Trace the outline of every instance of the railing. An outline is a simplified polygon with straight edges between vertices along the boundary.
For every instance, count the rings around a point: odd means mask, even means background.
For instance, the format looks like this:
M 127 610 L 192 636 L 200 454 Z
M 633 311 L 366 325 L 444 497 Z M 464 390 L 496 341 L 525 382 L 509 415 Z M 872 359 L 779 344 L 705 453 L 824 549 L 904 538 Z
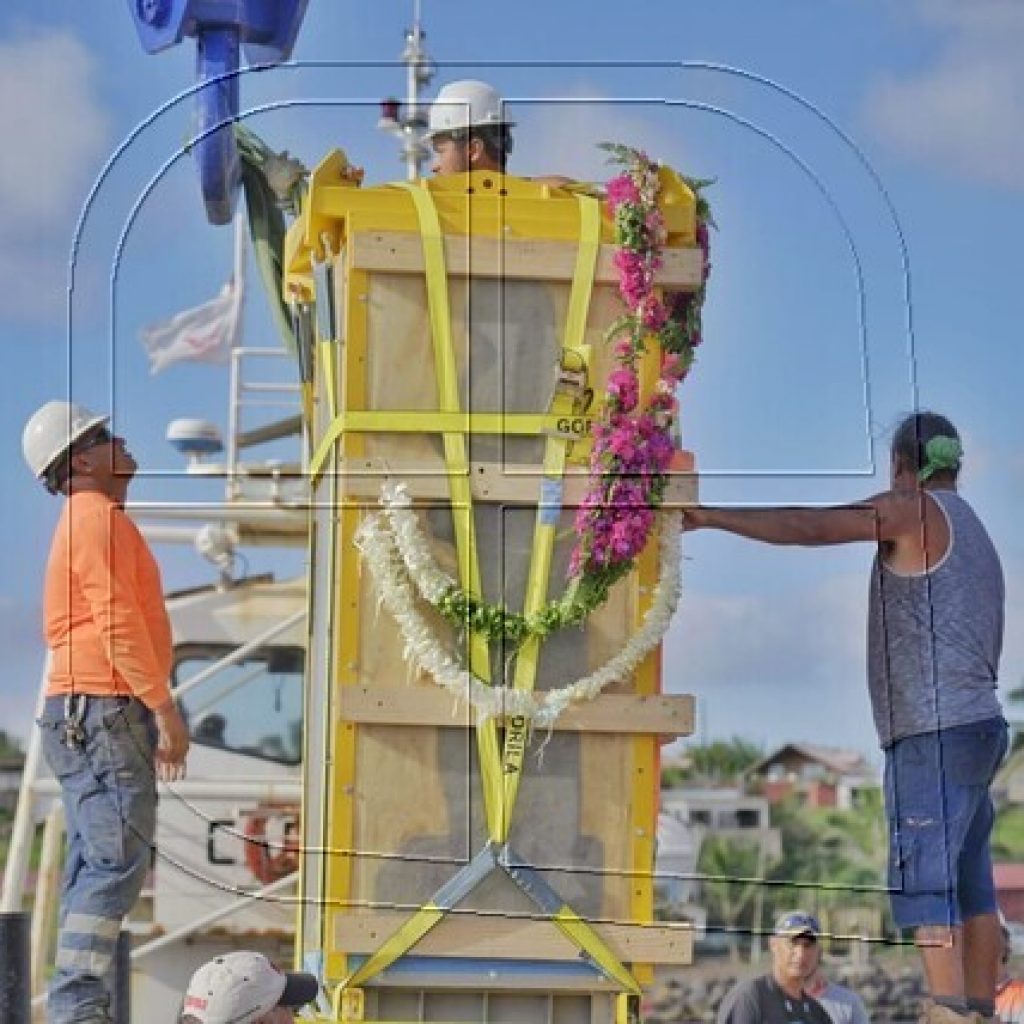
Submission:
M 288 401 L 281 398 L 266 400 L 244 398 L 248 394 L 298 395 L 302 388 L 298 383 L 248 382 L 243 380 L 242 365 L 245 359 L 291 358 L 290 354 L 282 348 L 275 348 L 238 346 L 231 351 L 229 394 L 230 406 L 226 455 L 226 464 L 229 498 L 237 497 L 240 441 L 243 437 L 241 430 L 241 417 L 242 407 L 273 407 L 294 410 L 297 404 L 296 400 Z

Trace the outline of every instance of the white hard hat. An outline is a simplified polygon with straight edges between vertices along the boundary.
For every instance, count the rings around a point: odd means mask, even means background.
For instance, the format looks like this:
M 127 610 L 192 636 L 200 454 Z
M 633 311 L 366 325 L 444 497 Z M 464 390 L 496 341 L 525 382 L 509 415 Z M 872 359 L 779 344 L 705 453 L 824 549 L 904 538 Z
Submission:
M 320 986 L 315 976 L 304 973 L 282 972 L 261 953 L 247 951 L 237 951 L 217 957 L 200 967 L 191 978 L 182 1010 L 206 1024 L 245 1024 L 258 1019 L 277 1006 L 298 1007 L 315 1000 Z
M 108 423 L 110 416 L 97 414 L 79 404 L 60 401 L 50 401 L 37 410 L 28 421 L 22 434 L 22 447 L 25 460 L 32 473 L 38 478 L 42 478 L 55 461 L 76 441 L 94 427 Z
M 479 80 L 460 80 L 443 86 L 430 109 L 429 118 L 428 137 L 446 133 L 488 126 L 510 126 L 514 123 L 506 117 L 502 96 L 491 86 Z

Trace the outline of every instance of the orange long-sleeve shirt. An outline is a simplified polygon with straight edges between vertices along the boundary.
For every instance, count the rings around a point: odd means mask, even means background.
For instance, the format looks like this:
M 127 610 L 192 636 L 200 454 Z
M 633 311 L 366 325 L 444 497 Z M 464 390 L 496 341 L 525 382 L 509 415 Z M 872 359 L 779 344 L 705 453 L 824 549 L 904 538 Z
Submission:
M 44 600 L 45 636 L 53 657 L 46 691 L 50 695 L 80 693 L 101 696 L 134 696 L 152 709 L 168 701 L 171 660 L 171 628 L 164 603 L 159 568 L 139 530 L 121 508 L 103 494 L 82 491 L 68 497 L 54 536 L 45 577 Z

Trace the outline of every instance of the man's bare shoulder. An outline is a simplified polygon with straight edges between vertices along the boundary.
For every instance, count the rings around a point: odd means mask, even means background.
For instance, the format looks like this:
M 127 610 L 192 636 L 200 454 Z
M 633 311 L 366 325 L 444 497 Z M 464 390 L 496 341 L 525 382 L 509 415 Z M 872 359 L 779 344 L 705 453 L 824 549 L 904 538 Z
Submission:
M 876 512 L 880 535 L 879 539 L 883 541 L 892 541 L 907 536 L 915 536 L 920 533 L 923 510 L 923 496 L 921 491 L 909 489 L 891 489 L 872 496 L 864 502 Z

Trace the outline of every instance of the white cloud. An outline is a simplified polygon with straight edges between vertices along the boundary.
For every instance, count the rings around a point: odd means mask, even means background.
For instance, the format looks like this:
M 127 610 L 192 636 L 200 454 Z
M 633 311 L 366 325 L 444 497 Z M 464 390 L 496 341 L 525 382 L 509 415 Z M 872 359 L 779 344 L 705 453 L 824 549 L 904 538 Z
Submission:
M 18 298 L 4 307 L 7 317 L 54 322 L 62 316 L 65 267 L 74 219 L 108 144 L 109 124 L 97 93 L 97 64 L 87 49 L 69 32 L 26 35 L 0 44 L 0 136 L 6 141 L 0 149 L 0 259 L 6 294 Z
M 644 148 L 654 157 L 678 166 L 682 162 L 678 139 L 654 124 L 648 115 L 650 109 L 642 105 L 619 103 L 600 89 L 581 83 L 558 98 L 547 99 L 542 103 L 510 104 L 517 125 L 515 135 L 516 145 L 531 154 L 543 154 L 543 166 L 536 166 L 534 158 L 527 167 L 518 150 L 512 155 L 515 170 L 528 175 L 563 175 L 582 180 L 605 181 L 616 172 L 606 163 L 606 154 L 597 148 L 597 143 L 605 141 L 618 142 Z
M 1015 46 L 1011 33 L 1021 31 L 1024 26 L 1024 12 L 1018 0 L 981 0 L 981 2 L 965 3 L 961 0 L 919 0 L 918 5 L 919 14 L 923 20 L 959 31 L 970 33 L 992 34 L 994 40 L 997 36 L 1008 50 Z
M 85 180 L 91 177 L 106 141 L 107 121 L 95 93 L 96 64 L 87 50 L 70 33 L 60 32 L 17 40 L 0 45 L 0 135 L 8 141 L 0 151 L 0 221 L 14 229 L 63 226 L 70 206 L 81 199 Z
M 47 246 L 29 242 L 16 244 L 0 227 L 0 280 L 4 281 L 3 318 L 10 321 L 58 323 L 65 315 L 66 254 L 70 244 L 70 227 L 68 231 L 68 243 L 63 245 L 53 238 Z M 14 339 L 15 335 L 12 331 L 9 336 Z
M 971 431 L 965 430 L 961 432 L 964 451 L 963 467 L 959 479 L 960 488 L 968 492 L 978 482 L 1000 471 L 1000 460 L 993 448 L 979 439 Z
M 908 75 L 887 75 L 870 87 L 863 110 L 870 129 L 895 151 L 973 180 L 1017 190 L 1024 189 L 1024 117 L 1024 64 L 1019 57 L 1024 46 L 1024 5 L 1015 0 L 989 0 L 983 3 L 963 3 L 958 0 L 918 0 L 918 16 L 943 35 L 938 55 L 930 65 Z
M 865 660 L 867 579 L 865 571 L 837 571 L 813 584 L 795 587 L 782 582 L 776 592 L 755 583 L 770 566 L 754 563 L 737 575 L 731 592 L 713 594 L 685 588 L 681 607 L 666 639 L 663 660 L 665 691 L 692 693 L 698 697 L 695 736 L 701 740 L 740 735 L 770 748 L 786 740 L 814 741 L 853 748 L 871 756 L 877 743 L 867 694 Z
M 697 686 L 718 689 L 725 700 L 729 684 L 760 679 L 768 686 L 816 687 L 839 681 L 863 685 L 864 672 L 867 581 L 865 574 L 844 573 L 826 578 L 821 584 L 782 593 L 713 595 L 684 592 L 682 608 L 666 642 L 673 656 L 666 658 L 666 666 L 678 665 L 683 688 Z
M 815 584 L 795 588 L 782 584 L 777 593 L 744 591 L 741 580 L 735 594 L 717 595 L 685 590 L 682 606 L 666 641 L 663 663 L 665 690 L 697 695 L 694 739 L 699 742 L 739 735 L 770 749 L 787 740 L 814 741 L 856 750 L 873 760 L 878 745 L 865 683 L 865 629 L 867 582 L 864 572 L 841 571 Z

